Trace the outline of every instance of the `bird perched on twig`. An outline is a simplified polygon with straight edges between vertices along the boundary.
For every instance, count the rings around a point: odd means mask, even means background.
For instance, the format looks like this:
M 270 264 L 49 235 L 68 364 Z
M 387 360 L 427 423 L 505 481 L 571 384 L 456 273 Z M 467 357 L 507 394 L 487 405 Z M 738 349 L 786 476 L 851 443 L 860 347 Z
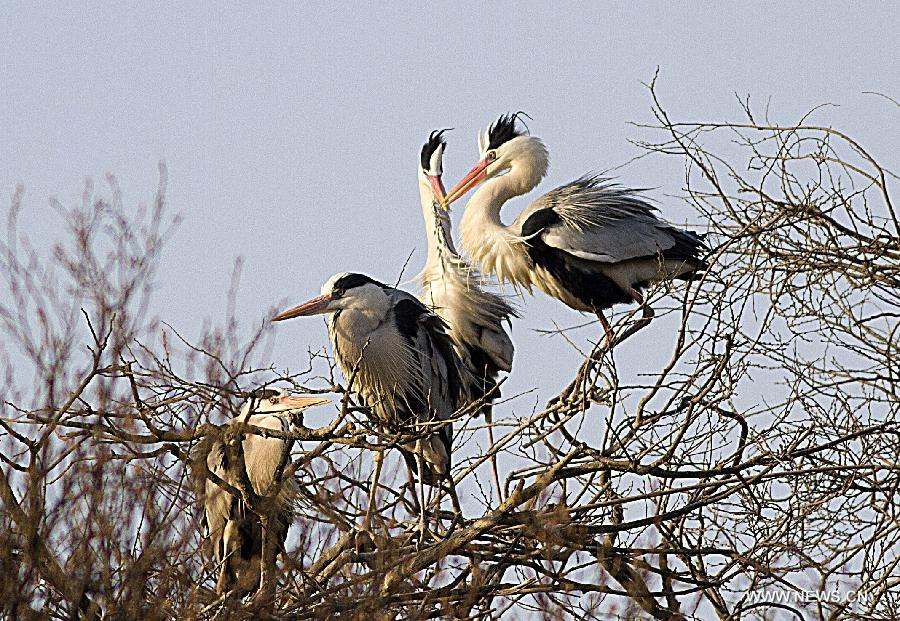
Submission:
M 546 174 L 550 157 L 542 141 L 519 128 L 521 113 L 503 115 L 479 136 L 479 161 L 449 192 L 444 201 L 446 207 L 480 184 L 467 204 L 460 226 L 462 247 L 484 271 L 531 291 L 534 286 L 576 310 L 595 313 L 605 330 L 607 348 L 615 344 L 615 336 L 602 311 L 620 303 L 636 302 L 642 306 L 643 316 L 630 333 L 650 323 L 654 313 L 644 301 L 641 290 L 656 280 L 675 279 L 691 280 L 709 265 L 699 256 L 705 247 L 701 237 L 657 218 L 654 207 L 639 196 L 639 191 L 619 187 L 606 178 L 589 175 L 558 187 L 534 201 L 506 227 L 499 218 L 502 206 L 511 198 L 531 192 Z
M 466 393 L 460 377 L 461 363 L 449 336 L 445 322 L 414 296 L 359 273 L 340 273 L 329 279 L 323 286 L 320 295 L 275 317 L 274 321 L 319 314 L 328 314 L 328 331 L 337 362 L 347 378 L 355 377 L 355 390 L 372 412 L 378 425 L 395 434 L 421 435 L 418 439 L 403 442 L 399 447 L 407 466 L 415 498 L 415 474 L 419 482 L 419 497 L 416 501 L 424 533 L 424 484 L 434 487 L 444 486 L 449 492 L 458 516 L 461 511 L 451 476 L 452 424 L 448 422 L 465 403 Z M 376 463 L 370 492 L 366 526 L 373 507 L 382 452 L 376 452 Z
M 213 548 L 213 555 L 220 567 L 216 588 L 218 594 L 244 595 L 254 591 L 260 583 L 263 548 L 263 529 L 261 519 L 242 499 L 207 476 L 195 473 L 203 499 L 204 519 Z M 244 468 L 242 473 L 229 457 L 232 453 L 220 438 L 212 441 L 205 461 L 209 472 L 239 492 L 245 476 L 256 495 L 265 496 L 273 492 L 272 487 L 278 473 L 283 470 L 289 455 L 291 442 L 284 438 L 259 436 L 250 430 L 242 435 L 239 446 Z M 241 423 L 262 429 L 290 433 L 292 425 L 304 409 L 329 402 L 328 398 L 292 395 L 276 390 L 258 390 L 250 395 L 237 416 L 225 424 L 226 430 Z M 278 489 L 271 531 L 277 551 L 283 547 L 293 515 L 291 503 L 295 493 L 295 484 L 292 477 L 286 477 Z
M 502 495 L 493 448 L 494 444 L 491 403 L 500 396 L 498 377 L 501 372 L 509 372 L 512 368 L 514 345 L 507 331 L 513 317 L 518 316 L 513 307 L 502 297 L 484 289 L 485 279 L 480 272 L 459 255 L 453 243 L 449 215 L 439 204 L 445 194 L 441 178 L 443 173 L 443 155 L 446 145 L 443 135 L 446 130 L 432 132 L 422 148 L 418 175 L 420 195 L 428 245 L 426 264 L 419 276 L 422 286 L 421 299 L 433 309 L 448 325 L 451 337 L 468 372 L 464 374 L 471 399 L 483 402 L 482 410 L 487 421 L 492 453 L 492 469 L 498 496 Z

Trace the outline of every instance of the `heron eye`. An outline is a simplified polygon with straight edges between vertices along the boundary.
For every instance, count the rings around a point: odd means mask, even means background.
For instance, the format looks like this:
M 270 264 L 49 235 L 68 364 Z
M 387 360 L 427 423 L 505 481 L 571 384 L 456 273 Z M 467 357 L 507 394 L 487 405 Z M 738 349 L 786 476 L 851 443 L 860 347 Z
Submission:
M 337 299 L 343 296 L 345 290 L 337 288 L 333 290 L 331 295 L 332 299 Z
M 490 162 L 495 161 L 497 157 L 496 151 L 489 151 L 486 155 L 486 159 Z
M 278 402 L 278 398 L 274 396 L 269 398 L 270 403 L 274 405 L 275 404 Z

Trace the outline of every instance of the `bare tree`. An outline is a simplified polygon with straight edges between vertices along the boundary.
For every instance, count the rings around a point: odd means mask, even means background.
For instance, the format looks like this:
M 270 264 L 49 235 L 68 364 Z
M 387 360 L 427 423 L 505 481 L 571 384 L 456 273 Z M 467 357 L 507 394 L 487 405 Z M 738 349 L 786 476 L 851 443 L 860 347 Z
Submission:
M 175 222 L 165 211 L 165 170 L 153 205 L 133 211 L 123 205 L 114 180 L 109 180 L 109 198 L 96 198 L 89 187 L 80 207 L 56 207 L 70 228 L 66 242 L 42 257 L 16 225 L 23 193 L 14 194 L 0 256 L 7 287 L 0 310 L 5 383 L 0 440 L 1 602 L 8 617 L 180 618 L 463 618 L 514 617 L 622 619 L 892 619 L 900 606 L 898 561 L 898 319 L 900 311 L 900 224 L 888 190 L 892 176 L 859 144 L 838 130 L 814 124 L 815 111 L 790 126 L 758 119 L 747 101 L 739 122 L 681 122 L 670 117 L 650 84 L 656 124 L 642 127 L 646 157 L 674 157 L 685 163 L 684 195 L 712 249 L 703 280 L 648 292 L 668 336 L 666 362 L 635 374 L 621 371 L 614 354 L 588 350 L 568 386 L 541 408 L 513 396 L 495 405 L 496 451 L 505 465 L 503 502 L 493 496 L 486 429 L 469 408 L 457 418 L 455 482 L 466 502 L 466 520 L 419 540 L 415 515 L 403 504 L 403 480 L 385 467 L 370 526 L 362 530 L 372 456 L 415 438 L 407 432 L 374 428 L 353 396 L 353 377 L 341 377 L 321 349 L 312 350 L 303 370 L 282 374 L 266 364 L 267 320 L 247 332 L 233 316 L 237 269 L 224 322 L 191 341 L 148 313 L 157 261 Z M 292 454 L 278 476 L 297 481 L 296 517 L 279 569 L 263 576 L 267 596 L 240 601 L 215 595 L 217 566 L 205 547 L 194 484 L 214 476 L 205 466 L 205 454 L 248 392 L 263 385 L 336 396 L 325 425 L 296 427 Z M 264 520 L 266 501 L 245 487 L 231 490 Z M 614 325 L 622 333 L 635 318 L 626 313 Z M 244 426 L 237 434 L 280 432 Z

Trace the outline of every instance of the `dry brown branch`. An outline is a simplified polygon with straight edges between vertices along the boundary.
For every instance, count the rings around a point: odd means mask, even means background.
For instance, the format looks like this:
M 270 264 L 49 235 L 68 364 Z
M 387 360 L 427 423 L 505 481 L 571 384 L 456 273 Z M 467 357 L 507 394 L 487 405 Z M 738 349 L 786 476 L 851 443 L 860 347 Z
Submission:
M 466 519 L 451 526 L 451 512 L 421 540 L 393 448 L 418 436 L 373 425 L 328 356 L 313 351 L 298 374 L 279 374 L 260 359 L 268 327 L 245 332 L 234 315 L 237 268 L 223 324 L 191 339 L 148 314 L 155 266 L 174 222 L 165 212 L 165 170 L 151 207 L 126 209 L 113 179 L 106 199 L 87 189 L 82 206 L 56 209 L 70 227 L 68 238 L 46 257 L 31 247 L 17 223 L 23 194 L 15 194 L 0 255 L 6 287 L 0 307 L 2 369 L 7 380 L 0 417 L 0 534 L 0 597 L 6 616 L 65 618 L 102 612 L 110 618 L 509 618 L 746 619 L 892 619 L 897 608 L 900 369 L 897 356 L 900 307 L 900 230 L 888 183 L 893 177 L 851 136 L 804 118 L 795 123 L 757 122 L 747 101 L 740 122 L 685 122 L 672 119 L 650 83 L 656 125 L 641 127 L 648 156 L 677 158 L 685 164 L 684 193 L 711 245 L 710 269 L 701 281 L 648 292 L 657 318 L 628 342 L 652 338 L 669 359 L 634 376 L 617 367 L 617 353 L 589 354 L 570 385 L 542 409 L 525 410 L 525 399 L 513 397 L 494 405 L 496 439 L 490 452 L 485 427 L 466 410 L 456 418 L 455 477 Z M 205 547 L 194 481 L 209 478 L 240 498 L 265 522 L 279 486 L 290 477 L 298 484 L 294 524 L 277 571 L 264 573 L 266 597 L 239 601 L 215 596 L 217 567 Z M 297 424 L 290 433 L 241 424 L 222 427 L 252 390 L 264 386 L 336 395 L 324 425 Z M 239 472 L 247 433 L 290 440 L 271 490 L 258 495 L 244 475 L 224 481 L 208 470 L 205 457 L 214 439 L 224 439 Z M 502 455 L 505 500 L 492 497 L 491 455 Z M 385 453 L 376 498 L 367 498 L 373 450 Z M 809 592 L 856 594 L 856 600 L 806 601 Z M 621 339 L 638 316 L 631 312 L 616 323 Z M 362 524 L 373 501 L 371 524 Z M 562 329 L 557 337 L 580 341 Z

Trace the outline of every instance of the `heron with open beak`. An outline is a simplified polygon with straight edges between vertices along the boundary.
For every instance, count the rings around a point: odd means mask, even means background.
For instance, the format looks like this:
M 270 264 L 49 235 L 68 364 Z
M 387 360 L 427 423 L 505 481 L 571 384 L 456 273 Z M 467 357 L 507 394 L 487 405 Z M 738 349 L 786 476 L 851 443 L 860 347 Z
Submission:
M 514 346 L 508 331 L 513 318 L 519 315 L 504 297 L 485 289 L 488 280 L 457 252 L 452 240 L 449 213 L 439 205 L 445 195 L 442 181 L 444 152 L 446 148 L 445 130 L 432 131 L 421 150 L 418 176 L 422 211 L 425 224 L 428 252 L 425 266 L 419 276 L 422 287 L 420 298 L 448 324 L 450 336 L 467 371 L 463 375 L 471 399 L 482 403 L 480 410 L 484 413 L 491 447 L 491 466 L 498 497 L 502 499 L 493 434 L 492 403 L 500 397 L 499 375 L 512 369 Z

